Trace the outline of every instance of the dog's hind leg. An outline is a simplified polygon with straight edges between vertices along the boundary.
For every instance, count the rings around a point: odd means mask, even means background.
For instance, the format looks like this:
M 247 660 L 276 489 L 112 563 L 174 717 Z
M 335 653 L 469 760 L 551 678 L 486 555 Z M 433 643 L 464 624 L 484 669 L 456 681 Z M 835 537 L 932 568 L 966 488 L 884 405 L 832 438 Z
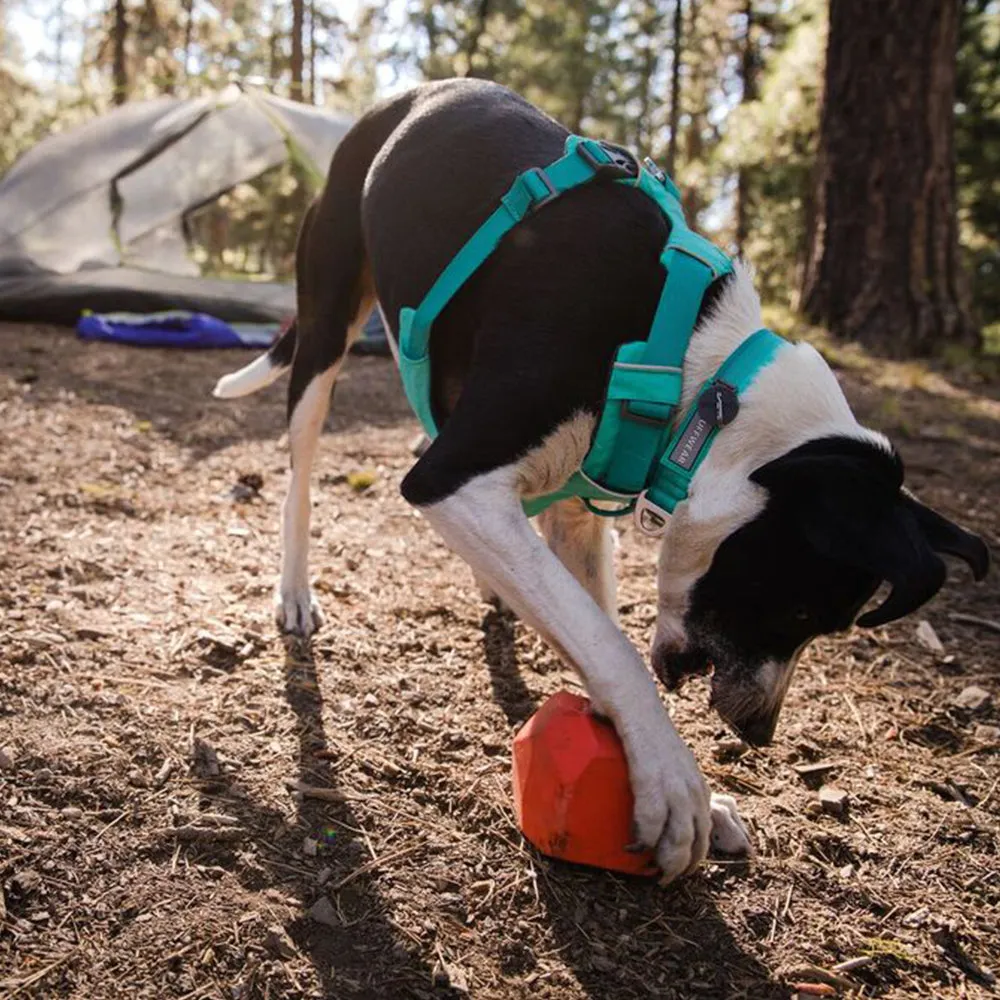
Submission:
M 538 524 L 550 548 L 612 621 L 617 622 L 617 607 L 613 536 L 608 520 L 591 513 L 580 499 L 573 498 L 554 503 L 538 516 Z
M 282 566 L 275 606 L 277 624 L 285 631 L 308 637 L 321 622 L 321 615 L 309 587 L 308 553 L 310 532 L 310 479 L 317 446 L 336 377 L 351 345 L 360 334 L 374 306 L 374 290 L 365 252 L 361 222 L 362 188 L 372 159 L 384 139 L 387 123 L 370 117 L 349 133 L 336 150 L 325 190 L 309 213 L 300 235 L 296 259 L 297 299 L 297 336 L 288 393 L 288 436 L 291 455 L 291 478 L 282 514 Z
M 370 293 L 364 296 L 350 326 L 342 337 L 343 349 L 331 360 L 329 350 L 317 353 L 303 349 L 301 341 L 293 362 L 288 405 L 288 437 L 290 453 L 291 477 L 282 512 L 282 559 L 280 583 L 275 600 L 276 620 L 281 630 L 308 637 L 322 622 L 322 615 L 310 589 L 308 563 L 311 510 L 311 475 L 320 435 L 328 410 L 333 387 L 349 347 L 358 337 L 371 312 L 373 299 Z

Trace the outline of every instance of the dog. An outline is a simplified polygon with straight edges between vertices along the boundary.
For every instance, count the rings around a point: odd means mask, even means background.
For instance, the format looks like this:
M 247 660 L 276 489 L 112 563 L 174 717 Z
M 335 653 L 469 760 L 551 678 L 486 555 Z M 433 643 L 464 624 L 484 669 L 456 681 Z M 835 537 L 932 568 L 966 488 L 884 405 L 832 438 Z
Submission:
M 624 342 L 646 339 L 664 280 L 659 258 L 669 224 L 643 193 L 622 185 L 594 181 L 560 198 L 518 225 L 454 298 L 433 326 L 431 401 L 440 432 L 402 481 L 401 493 L 472 568 L 476 579 L 544 637 L 581 676 L 595 711 L 612 720 L 625 748 L 634 796 L 635 848 L 652 847 L 666 882 L 694 869 L 713 845 L 739 854 L 751 847 L 732 798 L 710 795 L 692 754 L 674 728 L 642 657 L 617 625 L 612 536 L 607 523 L 576 499 L 561 500 L 539 516 L 537 533 L 523 511 L 522 500 L 556 491 L 576 472 L 589 448 L 615 351 Z M 984 542 L 928 508 L 903 488 L 903 463 L 886 437 L 857 423 L 830 368 L 807 343 L 786 343 L 741 398 L 739 417 L 720 434 L 662 535 L 658 569 L 658 614 L 651 664 L 668 689 L 711 667 L 712 702 L 723 719 L 751 744 L 769 743 L 798 657 L 815 636 L 897 620 L 931 599 L 946 579 L 941 553 L 959 557 L 982 579 L 990 557 Z M 275 615 L 282 630 L 307 637 L 323 620 L 309 587 L 310 474 L 337 373 L 377 302 L 394 339 L 401 307 L 416 306 L 456 252 L 498 204 L 516 176 L 561 156 L 568 130 L 506 88 L 484 81 L 454 80 L 426 84 L 376 106 L 355 124 L 335 151 L 325 188 L 306 214 L 297 246 L 297 321 L 267 354 L 219 381 L 214 394 L 226 398 L 254 392 L 289 370 L 288 417 L 291 477 L 282 517 L 283 552 Z M 740 342 L 763 325 L 750 271 L 738 261 L 706 294 L 683 366 L 683 407 Z M 857 616 L 884 582 L 892 589 L 879 607 Z

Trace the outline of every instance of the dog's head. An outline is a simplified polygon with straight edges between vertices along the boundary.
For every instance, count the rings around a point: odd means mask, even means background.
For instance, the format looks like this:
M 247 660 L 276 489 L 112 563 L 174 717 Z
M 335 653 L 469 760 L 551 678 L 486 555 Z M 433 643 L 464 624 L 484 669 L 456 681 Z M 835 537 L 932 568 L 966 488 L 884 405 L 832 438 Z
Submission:
M 652 657 L 655 670 L 668 687 L 676 687 L 688 675 L 712 671 L 712 701 L 722 717 L 751 744 L 770 742 L 798 655 L 817 636 L 845 630 L 855 623 L 871 627 L 908 615 L 938 592 L 946 576 L 942 553 L 968 562 L 977 581 L 986 574 L 990 556 L 984 542 L 920 503 L 903 488 L 903 462 L 884 438 L 859 426 L 850 415 L 830 371 L 810 347 L 786 347 L 785 370 L 770 372 L 751 403 L 739 434 L 721 435 L 701 482 L 694 482 L 690 501 L 678 507 L 664 538 L 659 571 L 659 613 Z M 820 417 L 827 407 L 826 432 L 813 436 L 796 433 L 796 422 Z M 892 589 L 876 608 L 856 617 L 884 582 Z M 784 434 L 793 445 L 782 452 L 775 445 Z M 784 382 L 784 401 L 767 396 L 780 391 Z

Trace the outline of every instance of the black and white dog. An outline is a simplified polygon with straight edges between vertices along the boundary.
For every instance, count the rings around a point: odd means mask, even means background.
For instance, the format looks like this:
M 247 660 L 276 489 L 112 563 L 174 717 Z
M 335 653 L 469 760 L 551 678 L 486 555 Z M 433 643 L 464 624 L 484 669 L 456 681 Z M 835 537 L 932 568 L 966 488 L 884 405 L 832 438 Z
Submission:
M 479 582 L 543 635 L 580 674 L 596 710 L 611 718 L 626 748 L 634 794 L 637 842 L 654 847 L 666 880 L 693 869 L 706 855 L 710 840 L 732 852 L 750 847 L 731 798 L 710 795 L 694 758 L 675 730 L 641 656 L 617 626 L 612 542 L 606 522 L 574 500 L 553 505 L 539 519 L 543 540 L 522 512 L 521 499 L 550 493 L 568 481 L 589 448 L 614 353 L 622 342 L 646 339 L 663 281 L 659 260 L 668 224 L 646 196 L 623 186 L 594 181 L 520 223 L 446 309 L 432 330 L 433 404 L 441 433 L 403 480 L 402 493 L 472 568 Z M 713 665 L 712 699 L 721 716 L 751 743 L 769 741 L 798 655 L 815 636 L 847 629 L 883 581 L 893 588 L 885 602 L 859 619 L 861 625 L 881 624 L 909 613 L 933 596 L 946 578 L 939 552 L 959 556 L 982 578 L 989 559 L 985 543 L 923 506 L 902 488 L 903 465 L 887 439 L 857 423 L 832 372 L 811 345 L 787 344 L 742 398 L 739 416 L 719 437 L 662 537 L 653 668 L 669 688 Z M 291 367 L 288 409 L 292 472 L 283 514 L 283 560 L 275 613 L 283 630 L 307 636 L 322 622 L 307 578 L 311 469 L 337 372 L 376 301 L 394 334 L 401 306 L 416 307 L 449 260 L 493 210 L 518 173 L 561 157 L 567 130 L 510 91 L 494 84 L 465 80 L 429 84 L 378 105 L 355 125 L 336 150 L 325 189 L 304 220 L 297 256 L 298 322 L 266 355 L 217 383 L 216 396 L 233 398 L 262 388 Z M 739 265 L 710 288 L 684 364 L 684 405 L 738 344 L 761 326 L 760 305 L 747 270 Z

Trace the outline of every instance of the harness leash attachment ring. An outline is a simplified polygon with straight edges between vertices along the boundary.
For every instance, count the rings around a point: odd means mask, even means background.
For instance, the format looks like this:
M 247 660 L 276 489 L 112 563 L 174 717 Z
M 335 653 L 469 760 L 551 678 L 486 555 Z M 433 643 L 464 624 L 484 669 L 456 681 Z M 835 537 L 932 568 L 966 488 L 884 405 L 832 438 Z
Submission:
M 660 537 L 665 533 L 670 515 L 668 511 L 649 500 L 646 490 L 635 500 L 634 511 L 634 520 L 637 527 L 642 533 L 650 537 Z
M 584 139 L 575 146 L 576 152 L 592 169 L 597 178 L 636 179 L 640 173 L 640 168 L 637 160 L 629 151 L 608 142 Z M 596 151 L 600 152 L 606 159 L 599 157 Z

